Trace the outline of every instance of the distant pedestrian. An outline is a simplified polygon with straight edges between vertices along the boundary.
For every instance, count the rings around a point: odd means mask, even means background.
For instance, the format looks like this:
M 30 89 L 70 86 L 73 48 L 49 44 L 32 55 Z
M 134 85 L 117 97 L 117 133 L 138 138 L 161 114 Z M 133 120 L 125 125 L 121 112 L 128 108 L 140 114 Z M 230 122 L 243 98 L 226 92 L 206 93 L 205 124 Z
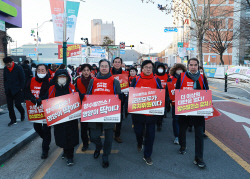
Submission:
M 26 86 L 27 82 L 33 77 L 33 74 L 29 65 L 29 61 L 27 60 L 26 60 L 21 64 L 23 65 L 21 65 L 24 71 L 25 77 L 25 88 Z M 25 99 L 25 89 L 23 90 L 24 96 Z
M 21 104 L 23 100 L 23 92 L 25 85 L 25 75 L 22 67 L 14 63 L 12 58 L 10 57 L 6 57 L 2 60 L 5 64 L 3 75 L 4 79 L 4 85 L 7 102 L 7 103 L 9 114 L 11 121 L 8 125 L 9 126 L 16 124 L 16 117 L 13 104 L 15 101 L 15 107 L 17 108 L 21 115 L 21 120 L 22 122 L 25 118 L 25 113 L 24 109 Z
M 50 78 L 53 78 L 54 76 L 56 71 L 57 65 L 53 63 L 51 66 L 51 70 L 49 67 L 48 73 Z

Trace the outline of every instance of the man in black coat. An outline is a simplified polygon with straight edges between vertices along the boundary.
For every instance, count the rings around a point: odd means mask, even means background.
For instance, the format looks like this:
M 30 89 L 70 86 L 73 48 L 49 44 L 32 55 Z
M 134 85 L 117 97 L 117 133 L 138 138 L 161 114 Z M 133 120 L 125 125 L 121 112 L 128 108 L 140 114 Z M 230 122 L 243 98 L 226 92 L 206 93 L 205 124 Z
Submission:
M 21 64 L 23 65 L 21 65 L 24 71 L 25 77 L 25 88 L 27 83 L 33 76 L 33 74 L 29 65 L 29 61 L 27 60 L 26 60 Z M 23 90 L 24 96 L 25 99 L 25 90 Z
M 9 114 L 11 121 L 8 125 L 9 126 L 16 124 L 16 116 L 14 110 L 13 101 L 15 101 L 15 105 L 21 115 L 21 121 L 23 121 L 25 117 L 25 113 L 24 109 L 21 104 L 23 100 L 23 92 L 25 84 L 25 77 L 24 73 L 23 68 L 19 66 L 14 63 L 12 58 L 10 57 L 6 57 L 2 60 L 5 64 L 3 75 L 4 79 L 4 85 L 7 102 L 7 103 Z

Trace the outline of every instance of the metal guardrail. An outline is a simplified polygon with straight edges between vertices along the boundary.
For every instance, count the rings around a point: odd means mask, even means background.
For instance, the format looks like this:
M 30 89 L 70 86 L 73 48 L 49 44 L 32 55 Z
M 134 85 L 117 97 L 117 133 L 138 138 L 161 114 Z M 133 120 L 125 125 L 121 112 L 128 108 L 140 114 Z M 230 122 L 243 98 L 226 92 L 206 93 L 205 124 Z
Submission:
M 236 73 L 234 73 L 229 75 L 225 74 L 225 86 L 224 91 L 227 92 L 227 89 L 232 88 L 237 88 L 241 89 L 245 91 L 249 94 L 250 94 L 250 80 L 249 76 L 242 74 Z M 248 78 L 241 78 L 239 79 L 238 77 L 238 83 L 240 83 L 240 85 L 238 84 L 234 84 L 237 82 L 235 82 L 237 78 L 233 77 L 230 76 L 234 76 L 232 75 L 237 75 L 246 77 Z

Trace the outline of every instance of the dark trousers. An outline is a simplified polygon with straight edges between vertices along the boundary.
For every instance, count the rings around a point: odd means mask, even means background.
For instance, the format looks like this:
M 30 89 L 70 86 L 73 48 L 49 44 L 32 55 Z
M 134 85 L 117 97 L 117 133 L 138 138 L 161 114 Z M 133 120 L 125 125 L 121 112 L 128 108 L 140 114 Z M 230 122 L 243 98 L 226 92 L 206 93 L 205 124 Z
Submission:
M 23 100 L 23 92 L 20 90 L 17 94 L 13 95 L 12 95 L 10 91 L 6 96 L 7 103 L 9 114 L 9 116 L 12 122 L 16 122 L 16 116 L 14 110 L 14 100 L 15 102 L 15 107 L 17 108 L 21 115 L 21 118 L 24 118 L 25 114 L 24 108 L 23 108 L 21 104 Z
M 104 129 L 105 133 L 104 146 L 102 143 L 100 136 L 102 136 L 103 126 L 102 124 L 96 124 L 96 129 L 90 128 L 91 132 L 91 138 L 93 142 L 96 146 L 96 151 L 100 151 L 103 147 L 103 151 L 102 160 L 105 162 L 109 161 L 108 160 L 108 156 L 110 155 L 112 147 L 113 135 L 113 128 L 109 129 Z
M 179 126 L 178 119 L 178 115 L 175 115 L 175 107 L 173 104 L 172 109 L 172 117 L 173 119 L 172 123 L 174 135 L 176 137 L 180 136 L 179 135 Z
M 124 109 L 123 111 L 124 103 L 121 103 L 121 122 L 117 123 L 116 124 L 115 137 L 120 137 L 122 124 L 123 118 L 123 113 Z
M 47 124 L 35 123 L 33 125 L 35 130 L 43 140 L 42 145 L 42 150 L 46 152 L 48 152 L 50 148 L 49 146 L 51 142 L 51 127 L 48 127 Z
M 164 116 L 165 115 L 160 116 L 154 116 L 157 117 L 157 123 L 156 123 L 158 127 L 161 127 L 162 125 L 163 120 Z
M 125 104 L 124 105 L 125 111 L 125 115 L 126 117 L 129 113 L 128 112 L 128 95 L 125 95 L 125 100 L 124 98 Z
M 64 151 L 65 156 L 66 154 L 67 159 L 73 159 L 74 155 L 74 148 L 70 148 L 72 149 L 63 149 Z
M 195 156 L 198 157 L 203 158 L 204 145 L 203 132 L 203 122 L 205 122 L 205 121 L 204 117 L 198 116 L 179 116 L 179 120 L 178 118 L 179 124 L 179 142 L 180 146 L 186 147 L 186 132 L 189 125 L 191 119 L 194 125 L 195 133 Z
M 83 144 L 83 146 L 87 147 L 89 142 L 88 133 L 88 123 L 86 122 L 82 122 L 80 123 L 81 125 L 81 137 Z
M 136 135 L 137 143 L 140 145 L 142 145 L 143 141 L 143 137 L 144 131 L 145 125 L 146 127 L 145 134 L 144 157 L 150 157 L 152 153 L 153 149 L 153 145 L 155 136 L 155 123 L 142 123 L 134 122 L 134 130 Z

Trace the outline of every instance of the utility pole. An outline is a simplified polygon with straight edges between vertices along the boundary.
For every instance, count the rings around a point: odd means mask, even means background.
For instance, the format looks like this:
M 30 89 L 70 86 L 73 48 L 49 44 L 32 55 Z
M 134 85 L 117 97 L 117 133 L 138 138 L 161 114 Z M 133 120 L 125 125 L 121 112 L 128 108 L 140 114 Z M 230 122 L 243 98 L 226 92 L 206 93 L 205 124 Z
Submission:
M 67 38 L 66 40 L 67 32 L 67 17 L 66 6 L 67 2 L 68 1 L 64 0 L 64 8 L 63 23 L 63 64 L 67 66 L 67 40 L 66 42 Z
M 37 25 L 37 34 L 36 43 L 37 41 L 36 46 L 36 50 L 37 60 L 37 64 L 39 62 L 39 58 L 38 47 L 38 37 L 39 39 L 38 34 L 38 22 Z

